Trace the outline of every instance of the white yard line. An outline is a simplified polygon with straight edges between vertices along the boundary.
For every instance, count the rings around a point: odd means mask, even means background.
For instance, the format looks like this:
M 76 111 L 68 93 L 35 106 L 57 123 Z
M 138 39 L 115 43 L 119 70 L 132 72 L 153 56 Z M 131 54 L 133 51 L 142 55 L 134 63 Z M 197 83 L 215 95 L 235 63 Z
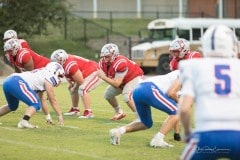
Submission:
M 16 141 L 5 139 L 0 139 L 1 142 L 17 145 L 23 146 L 31 148 L 38 149 L 47 150 L 48 152 L 50 151 L 57 152 L 61 153 L 74 154 L 82 156 L 92 158 L 90 159 L 106 160 L 111 160 L 111 159 L 104 157 L 100 157 L 93 154 L 92 155 L 88 154 L 81 153 L 80 151 L 76 151 L 62 148 L 58 148 L 50 147 L 39 145 L 33 145 L 33 144 L 20 141 Z
M 75 126 L 63 125 L 65 126 L 61 126 L 67 128 L 78 129 L 80 127 Z

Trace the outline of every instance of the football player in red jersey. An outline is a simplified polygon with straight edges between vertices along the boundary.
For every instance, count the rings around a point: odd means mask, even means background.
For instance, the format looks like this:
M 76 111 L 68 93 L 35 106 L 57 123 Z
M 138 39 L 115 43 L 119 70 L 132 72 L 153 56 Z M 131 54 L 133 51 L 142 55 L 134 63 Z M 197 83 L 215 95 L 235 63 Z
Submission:
M 3 40 L 3 44 L 5 44 L 6 41 L 13 38 L 16 39 L 18 39 L 22 48 L 29 48 L 30 50 L 30 47 L 26 40 L 24 39 L 22 39 L 18 38 L 17 32 L 14 30 L 8 30 L 4 32 Z M 7 59 L 9 64 L 10 63 L 11 66 L 12 64 L 10 62 L 10 58 L 8 54 L 5 54 L 6 61 Z
M 122 55 L 120 55 L 118 47 L 116 44 L 109 43 L 104 45 L 101 50 L 99 65 L 100 69 L 98 71 L 98 76 L 102 79 L 109 84 L 108 88 L 106 89 L 104 97 L 110 104 L 115 110 L 115 115 L 110 119 L 115 120 L 119 120 L 125 117 L 125 114 L 118 103 L 117 99 L 116 98 L 117 95 L 122 94 L 124 102 L 128 105 L 130 109 L 134 112 L 136 116 L 136 120 L 140 119 L 139 118 L 132 98 L 131 99 L 132 93 L 132 92 L 135 87 L 142 79 L 144 74 L 141 68 L 134 62 L 130 60 L 126 57 Z
M 28 48 L 22 48 L 20 43 L 18 39 L 14 39 L 14 38 L 6 41 L 4 45 L 4 51 L 8 54 L 10 59 L 9 60 L 11 64 L 15 67 L 15 71 L 19 73 L 25 71 L 32 71 L 30 70 L 41 68 L 46 66 L 50 61 L 49 59 L 38 54 Z
M 20 43 L 18 39 L 12 38 L 11 38 L 4 43 L 4 51 L 7 56 L 8 54 L 9 61 L 14 67 L 16 72 L 18 73 L 26 71 L 30 71 L 34 69 L 38 69 L 46 66 L 50 61 L 49 59 L 36 53 L 29 48 L 23 48 Z M 38 93 L 38 94 L 40 98 L 41 99 L 43 112 L 45 113 L 46 117 L 47 123 L 52 123 L 52 119 L 49 113 L 46 100 L 47 99 L 45 94 L 42 94 L 45 92 L 43 91 L 39 92 Z
M 187 59 L 200 58 L 202 57 L 201 53 L 194 51 L 190 51 L 190 49 L 189 42 L 185 39 L 181 38 L 177 38 L 179 39 L 176 39 L 171 43 L 169 48 L 170 54 L 170 60 L 171 58 L 170 65 L 170 70 L 173 71 L 178 69 L 178 64 L 180 60 Z
M 62 65 L 65 71 L 65 76 L 69 83 L 69 88 L 68 88 L 71 94 L 72 104 L 72 106 L 69 112 L 63 114 L 66 115 L 79 115 L 80 111 L 78 107 L 79 99 L 79 94 L 82 99 L 83 107 L 84 105 L 84 110 L 83 115 L 78 118 L 93 118 L 93 114 L 90 105 L 90 100 L 91 98 L 89 92 L 97 87 L 102 81 L 97 75 L 98 63 L 94 61 L 78 56 L 70 54 L 66 54 L 68 53 L 66 51 L 62 49 L 58 49 L 53 52 L 51 56 L 51 61 L 57 62 Z
M 29 48 L 30 50 L 30 47 L 26 40 L 24 39 L 18 38 L 17 32 L 14 30 L 7 30 L 4 34 L 3 41 L 4 43 L 8 40 L 13 38 L 18 39 L 22 48 Z

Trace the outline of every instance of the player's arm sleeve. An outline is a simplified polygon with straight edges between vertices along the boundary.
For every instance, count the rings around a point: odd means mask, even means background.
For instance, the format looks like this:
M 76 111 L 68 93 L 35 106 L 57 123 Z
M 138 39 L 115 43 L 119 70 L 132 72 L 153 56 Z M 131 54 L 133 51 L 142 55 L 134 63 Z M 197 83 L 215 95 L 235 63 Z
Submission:
M 120 72 L 116 72 L 115 78 L 121 78 L 125 77 L 128 71 L 128 70 L 127 66 L 126 69 L 124 71 Z
M 23 63 L 23 67 L 26 71 L 30 71 L 34 69 L 34 63 L 32 58 L 30 56 L 30 59 L 25 63 Z
M 198 52 L 196 52 L 193 57 L 194 58 L 202 58 L 202 54 Z
M 126 62 L 125 61 L 121 61 L 117 67 L 116 69 L 115 67 L 115 75 L 114 82 L 114 86 L 118 87 L 122 84 L 123 80 L 127 74 L 128 70 L 128 67 Z
M 27 71 L 30 71 L 34 69 L 34 63 L 32 57 L 29 52 L 25 50 L 23 55 L 21 59 L 20 60 L 24 69 Z
M 170 62 L 169 66 L 171 71 L 173 71 L 177 69 L 178 67 L 178 62 L 174 57 Z

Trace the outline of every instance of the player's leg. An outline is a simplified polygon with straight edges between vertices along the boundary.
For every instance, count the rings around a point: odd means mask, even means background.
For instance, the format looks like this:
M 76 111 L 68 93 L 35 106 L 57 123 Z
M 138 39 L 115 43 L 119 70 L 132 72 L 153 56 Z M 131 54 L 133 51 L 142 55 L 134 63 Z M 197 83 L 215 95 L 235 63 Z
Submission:
M 136 109 L 132 96 L 132 94 L 134 90 L 138 85 L 141 80 L 142 82 L 142 76 L 139 76 L 135 78 L 127 83 L 123 88 L 122 93 L 123 97 L 123 101 L 127 104 L 130 109 L 131 109 L 135 116 L 135 119 L 132 121 L 139 121 L 139 116 L 136 110 Z
M 3 86 L 3 90 L 7 103 L 8 104 L 3 105 L 0 109 L 0 116 L 2 116 L 12 111 L 13 111 L 17 110 L 19 103 L 19 99 L 16 98 L 13 94 L 17 92 L 18 92 L 18 88 L 13 85 L 14 83 L 15 85 L 15 81 L 13 77 L 9 77 L 4 81 Z
M 115 145 L 119 145 L 121 136 L 126 133 L 134 132 L 147 129 L 151 127 L 153 122 L 152 123 L 151 111 L 150 106 L 146 103 L 150 100 L 147 96 L 146 89 L 142 86 L 144 85 L 138 85 L 140 86 L 136 88 L 133 93 L 133 99 L 140 117 L 141 121 L 134 121 L 124 126 L 118 128 L 114 128 L 109 131 L 110 133 L 110 140 L 111 144 Z M 142 98 L 143 97 L 145 98 Z
M 72 106 L 69 110 L 68 112 L 63 113 L 63 115 L 79 115 L 80 114 L 80 110 L 78 106 L 79 104 L 79 96 L 78 92 L 75 92 L 71 94 L 71 100 Z
M 157 86 L 152 83 L 147 84 L 151 86 L 150 89 L 149 96 L 152 97 L 153 97 L 151 101 L 148 102 L 149 105 L 155 108 L 168 114 L 170 114 L 169 115 L 164 122 L 159 131 L 153 138 L 150 143 L 150 146 L 157 147 L 161 147 L 163 148 L 168 147 L 172 147 L 172 145 L 167 144 L 164 140 L 165 135 L 171 130 L 179 119 L 179 117 L 177 114 L 177 105 L 175 101 L 170 98 L 160 90 Z
M 40 100 L 36 92 L 32 90 L 29 86 L 24 80 L 17 76 L 13 76 L 7 83 L 10 84 L 4 89 L 7 90 L 8 94 L 15 97 L 15 99 L 10 98 L 12 97 L 8 97 L 9 104 L 8 104 L 11 109 L 12 110 L 16 110 L 18 107 L 19 100 L 25 103 L 28 107 L 26 110 L 22 120 L 18 123 L 18 128 L 35 128 L 37 127 L 29 123 L 30 118 L 35 114 L 37 110 L 40 110 L 41 104 Z M 10 85 L 11 84 L 16 84 L 14 85 Z M 15 100 L 16 98 L 17 100 L 17 101 Z
M 78 117 L 80 118 L 93 118 L 94 116 L 91 107 L 91 98 L 89 92 L 91 91 L 101 84 L 102 80 L 97 76 L 97 72 L 93 72 L 93 73 L 86 77 L 85 78 L 83 83 L 79 88 L 78 92 L 80 97 L 81 97 L 84 109 L 83 115 L 81 116 Z
M 125 117 L 126 115 L 123 111 L 116 98 L 117 95 L 121 94 L 122 91 L 119 89 L 113 87 L 109 85 L 106 90 L 104 96 L 104 97 L 113 108 L 114 108 L 115 112 L 114 116 L 110 119 L 113 120 L 119 120 Z

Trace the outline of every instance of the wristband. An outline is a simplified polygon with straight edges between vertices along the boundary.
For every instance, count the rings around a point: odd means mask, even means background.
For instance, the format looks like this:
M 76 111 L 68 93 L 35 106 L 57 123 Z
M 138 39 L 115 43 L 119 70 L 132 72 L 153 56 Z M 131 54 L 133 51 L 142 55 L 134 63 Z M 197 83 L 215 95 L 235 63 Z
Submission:
M 45 115 L 46 120 L 48 120 L 52 119 L 50 114 L 46 114 L 48 115 Z

